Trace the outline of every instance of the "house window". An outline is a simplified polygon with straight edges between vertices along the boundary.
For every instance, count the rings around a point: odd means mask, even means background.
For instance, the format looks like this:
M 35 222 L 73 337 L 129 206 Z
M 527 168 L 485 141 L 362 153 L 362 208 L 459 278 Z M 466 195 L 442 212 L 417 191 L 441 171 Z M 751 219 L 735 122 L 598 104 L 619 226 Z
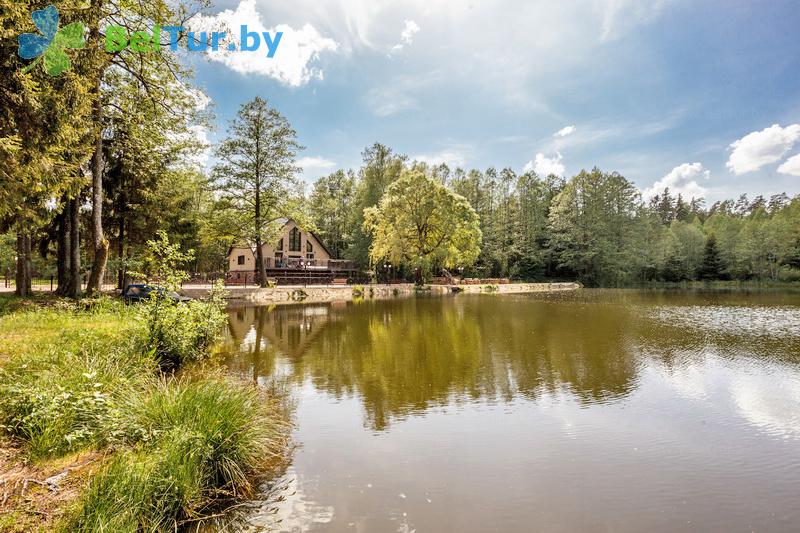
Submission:
M 245 263 L 245 256 L 243 255 L 239 255 L 237 258 L 237 264 L 240 265 L 244 265 Z
M 313 253 L 313 246 L 311 242 L 307 240 L 306 245 L 306 252 L 309 253 Z
M 314 253 L 307 253 L 306 255 L 306 259 L 309 260 L 313 260 L 314 258 Z
M 284 239 L 282 238 L 278 241 L 277 250 L 282 251 L 284 246 Z
M 289 236 L 289 252 L 297 252 L 301 251 L 301 233 L 297 227 L 295 227 L 290 231 Z

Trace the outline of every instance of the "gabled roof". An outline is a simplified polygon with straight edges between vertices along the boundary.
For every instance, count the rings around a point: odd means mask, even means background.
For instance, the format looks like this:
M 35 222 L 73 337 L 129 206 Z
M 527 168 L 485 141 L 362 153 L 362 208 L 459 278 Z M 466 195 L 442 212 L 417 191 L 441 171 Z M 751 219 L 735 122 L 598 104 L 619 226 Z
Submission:
M 306 231 L 312 235 L 326 253 L 330 256 L 332 255 L 325 245 L 323 241 L 317 235 L 312 232 L 305 230 L 301 229 L 302 231 Z M 281 224 L 281 227 L 285 227 L 289 222 L 296 222 L 292 219 L 287 217 L 278 217 L 268 222 L 277 222 Z M 234 245 L 229 248 L 227 255 L 229 256 L 234 248 L 250 248 L 246 246 L 242 246 Z

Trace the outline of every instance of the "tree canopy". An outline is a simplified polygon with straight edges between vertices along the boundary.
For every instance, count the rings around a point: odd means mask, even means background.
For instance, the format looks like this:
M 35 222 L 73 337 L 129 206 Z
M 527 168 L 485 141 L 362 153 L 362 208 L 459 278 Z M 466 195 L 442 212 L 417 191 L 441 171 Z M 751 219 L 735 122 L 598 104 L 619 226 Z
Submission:
M 395 263 L 425 267 L 438 264 L 447 267 L 468 266 L 476 260 L 480 252 L 481 235 L 478 216 L 465 198 L 447 189 L 443 184 L 418 169 L 403 170 L 400 179 L 389 185 L 378 206 L 364 209 L 364 227 L 373 238 L 370 250 L 370 257 L 373 262 L 388 260 Z

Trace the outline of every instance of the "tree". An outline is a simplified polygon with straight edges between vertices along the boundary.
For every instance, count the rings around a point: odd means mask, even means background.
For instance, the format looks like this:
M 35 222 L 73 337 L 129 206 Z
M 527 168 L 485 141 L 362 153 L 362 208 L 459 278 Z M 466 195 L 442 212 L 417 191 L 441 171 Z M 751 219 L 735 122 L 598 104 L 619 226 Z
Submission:
M 364 209 L 378 205 L 389 185 L 397 180 L 400 176 L 407 157 L 395 155 L 391 149 L 379 143 L 376 143 L 362 151 L 363 164 L 359 172 L 350 223 L 351 243 L 347 251 L 347 257 L 355 261 L 357 265 L 364 267 L 368 266 L 371 243 L 371 236 L 364 230 Z
M 480 253 L 481 235 L 478 216 L 465 198 L 447 189 L 442 183 L 418 170 L 404 170 L 398 180 L 389 186 L 379 205 L 364 210 L 364 228 L 373 238 L 369 258 L 374 262 L 387 260 L 397 264 L 413 266 L 426 273 L 431 265 L 442 265 L 448 268 L 471 265 Z
M 641 227 L 639 219 L 639 193 L 634 185 L 618 173 L 604 173 L 595 168 L 590 172 L 583 170 L 569 181 L 562 191 L 554 198 L 548 222 L 552 233 L 551 243 L 561 268 L 589 284 L 598 285 L 618 285 L 631 279 L 636 273 L 639 264 L 637 242 Z
M 183 25 L 207 4 L 207 0 L 180 0 L 176 1 L 156 0 L 145 2 L 130 2 L 126 0 L 89 0 L 88 7 L 83 6 L 82 13 L 89 28 L 89 45 L 81 60 L 76 63 L 77 69 L 91 84 L 91 111 L 88 116 L 92 123 L 93 151 L 85 166 L 86 173 L 91 176 L 91 216 L 90 220 L 93 258 L 91 271 L 87 284 L 87 293 L 100 292 L 109 256 L 110 244 L 104 233 L 103 210 L 105 200 L 103 179 L 106 171 L 106 160 L 104 154 L 104 137 L 108 134 L 109 110 L 114 108 L 114 85 L 109 78 L 124 72 L 140 98 L 153 107 L 161 107 L 179 121 L 181 110 L 170 107 L 176 92 L 185 92 L 184 82 L 189 73 L 181 65 L 177 56 L 169 51 L 170 33 L 162 32 L 160 47 L 143 54 L 127 46 L 110 54 L 104 47 L 104 27 L 110 24 L 123 27 L 129 34 L 157 25 Z M 184 33 L 178 40 L 186 41 Z
M 0 230 L 11 229 L 17 234 L 16 293 L 22 296 L 30 294 L 34 243 L 38 241 L 43 228 L 76 199 L 83 184 L 83 175 L 78 169 L 90 154 L 87 116 L 90 111 L 89 99 L 90 83 L 77 72 L 68 71 L 57 77 L 48 76 L 42 68 L 28 68 L 18 55 L 16 36 L 21 32 L 37 32 L 31 17 L 31 6 L 29 2 L 6 3 L 0 13 L 0 130 Z M 58 2 L 62 28 L 81 15 L 82 2 L 67 0 Z M 73 260 L 71 271 L 77 280 L 79 273 Z M 73 217 L 71 227 L 77 231 L 78 224 Z M 78 210 L 73 208 L 68 211 L 74 218 Z M 79 279 L 71 287 L 79 286 Z
M 720 279 L 723 275 L 724 267 L 720 255 L 715 235 L 711 234 L 706 240 L 703 261 L 698 273 L 698 278 L 704 280 Z
M 263 287 L 267 286 L 266 264 L 261 244 L 277 238 L 277 228 L 271 223 L 275 218 L 286 215 L 290 207 L 292 189 L 298 187 L 294 177 L 296 153 L 302 148 L 296 140 L 296 132 L 291 127 L 287 119 L 259 96 L 241 107 L 236 118 L 231 121 L 227 138 L 217 147 L 217 156 L 221 162 L 214 167 L 214 175 L 218 188 L 227 202 L 229 232 L 253 246 L 259 283 Z
M 348 222 L 351 215 L 354 196 L 354 176 L 339 170 L 327 176 L 319 178 L 314 184 L 308 203 L 312 219 L 318 230 L 318 234 L 332 254 L 334 258 L 340 259 L 348 248 L 349 242 Z

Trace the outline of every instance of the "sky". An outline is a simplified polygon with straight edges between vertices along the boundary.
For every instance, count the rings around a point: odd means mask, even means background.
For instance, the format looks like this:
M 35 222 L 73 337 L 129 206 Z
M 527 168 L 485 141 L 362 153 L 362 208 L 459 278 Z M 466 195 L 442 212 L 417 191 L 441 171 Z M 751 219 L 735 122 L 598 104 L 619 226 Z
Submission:
M 298 159 L 308 183 L 339 168 L 358 168 L 364 148 L 378 141 L 415 160 L 472 168 L 503 167 L 569 176 L 593 167 L 621 173 L 636 184 L 646 198 L 667 186 L 688 197 L 703 196 L 708 202 L 748 195 L 800 194 L 800 8 L 797 1 L 683 0 L 340 0 L 219 0 L 191 24 L 195 29 L 246 24 L 251 30 L 284 32 L 273 58 L 264 51 L 186 55 L 196 70 L 196 83 L 212 100 L 216 126 L 207 136 L 212 141 L 221 139 L 240 105 L 259 95 L 289 119 L 305 148 Z

